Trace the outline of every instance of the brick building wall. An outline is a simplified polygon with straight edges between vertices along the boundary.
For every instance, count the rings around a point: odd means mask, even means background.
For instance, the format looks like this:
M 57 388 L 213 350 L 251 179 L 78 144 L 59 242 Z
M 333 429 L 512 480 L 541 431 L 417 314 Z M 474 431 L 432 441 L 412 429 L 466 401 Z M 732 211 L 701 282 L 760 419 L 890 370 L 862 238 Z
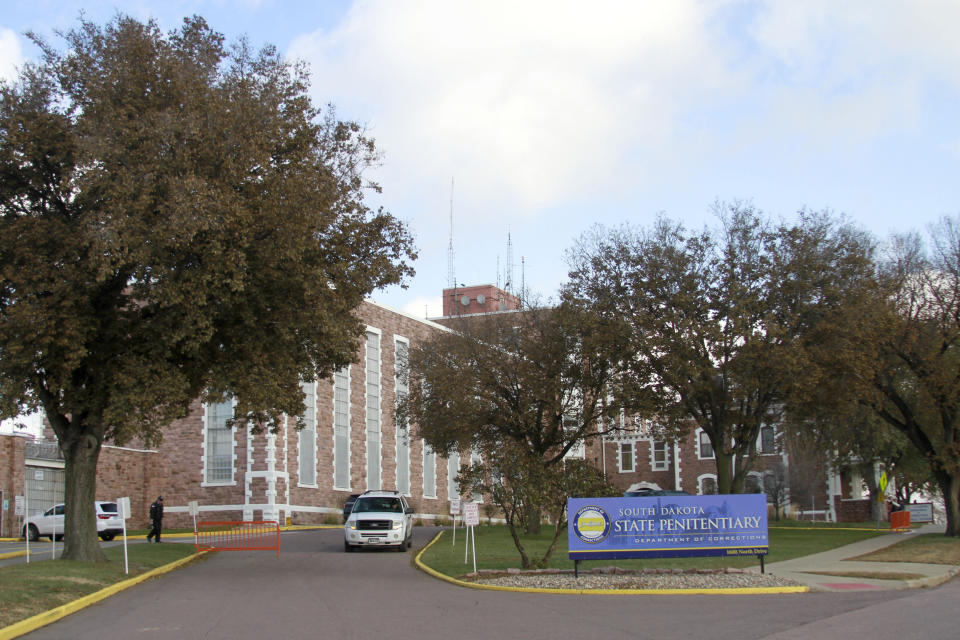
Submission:
M 233 428 L 234 456 L 233 481 L 212 486 L 204 482 L 204 450 L 205 406 L 198 400 L 192 403 L 187 417 L 164 428 L 162 444 L 151 450 L 104 447 L 98 469 L 98 492 L 114 500 L 116 489 L 135 482 L 142 488 L 131 497 L 133 516 L 139 518 L 158 494 L 165 497 L 165 527 L 192 526 L 187 505 L 192 500 L 198 501 L 202 518 L 228 520 L 278 518 L 296 523 L 318 523 L 338 516 L 347 495 L 367 490 L 367 459 L 365 342 L 361 339 L 357 363 L 350 367 L 349 488 L 334 488 L 333 381 L 321 379 L 316 386 L 316 484 L 308 486 L 301 482 L 299 463 L 300 438 L 294 417 L 288 417 L 275 434 L 252 434 Z M 359 319 L 380 335 L 379 363 L 380 367 L 380 488 L 393 489 L 397 486 L 397 431 L 394 424 L 395 390 L 395 339 L 400 336 L 411 346 L 444 327 L 366 301 L 357 311 Z M 424 495 L 423 467 L 424 449 L 421 440 L 409 438 L 410 503 L 421 517 L 449 513 L 447 459 L 436 455 L 435 474 L 436 497 Z
M 114 501 L 122 497 L 129 497 L 131 505 L 131 516 L 127 523 L 128 529 L 140 529 L 149 527 L 149 505 L 157 496 L 157 488 L 153 472 L 153 462 L 157 457 L 156 451 L 130 449 L 110 446 L 104 446 L 101 451 L 97 467 L 96 500 Z
M 833 497 L 837 522 L 862 522 L 871 520 L 871 501 L 869 498 L 863 499 L 844 499 L 838 496 Z
M 212 484 L 204 476 L 206 408 L 198 399 L 190 405 L 188 415 L 164 428 L 162 442 L 151 450 L 134 442 L 125 447 L 104 447 L 98 467 L 98 499 L 112 499 L 126 495 L 132 499 L 132 528 L 146 527 L 149 504 L 159 495 L 165 496 L 165 527 L 193 526 L 187 504 L 198 501 L 201 520 L 279 519 L 300 523 L 318 523 L 338 518 L 344 501 L 351 494 L 367 490 L 367 415 L 365 345 L 361 337 L 356 363 L 349 368 L 349 487 L 335 487 L 334 390 L 332 379 L 316 383 L 316 419 L 315 484 L 301 481 L 300 440 L 295 417 L 288 417 L 275 434 L 252 434 L 236 427 L 232 430 L 233 464 L 231 480 Z M 702 457 L 694 429 L 683 440 L 658 453 L 664 468 L 654 468 L 657 460 L 652 439 L 639 433 L 587 443 L 584 452 L 585 458 L 604 470 L 608 480 L 621 492 L 641 482 L 664 489 L 680 489 L 695 495 L 701 493 L 703 477 L 716 477 L 715 459 Z M 397 337 L 408 341 L 410 348 L 445 327 L 366 301 L 356 310 L 360 320 L 380 335 L 379 361 L 380 379 L 380 452 L 379 461 L 380 489 L 397 488 L 397 430 L 394 423 L 396 358 L 395 345 Z M 409 445 L 410 502 L 419 517 L 447 516 L 449 508 L 447 459 L 437 455 L 434 467 L 435 496 L 424 495 L 424 445 L 419 439 L 411 437 Z M 22 447 L 19 463 L 7 439 L 0 439 L 0 482 L 16 491 L 16 469 L 23 469 Z M 623 473 L 618 466 L 619 446 L 626 441 L 633 445 L 633 470 Z M 782 458 L 777 454 L 757 456 L 758 473 L 777 463 Z M 464 451 L 460 458 L 466 463 L 470 456 Z
M 622 434 L 592 441 L 586 448 L 586 458 L 603 471 L 607 480 L 621 493 L 637 485 L 668 490 L 681 490 L 696 496 L 703 493 L 703 478 L 717 478 L 716 461 L 714 457 L 702 457 L 699 445 L 698 429 L 691 429 L 677 444 L 661 441 L 661 446 L 665 446 L 666 452 L 655 457 L 653 450 L 655 439 L 640 432 Z M 772 469 L 782 458 L 780 453 L 758 454 L 755 459 L 753 472 L 759 480 L 763 473 Z M 632 446 L 634 461 L 633 470 L 627 471 L 621 470 L 620 455 L 622 445 Z
M 7 502 L 7 510 L 0 512 L 0 519 L 2 519 L 2 536 L 18 536 L 18 519 L 15 513 L 15 497 L 24 494 L 24 469 L 25 463 L 24 454 L 26 438 L 18 435 L 0 435 L 0 492 L 2 492 L 2 500 Z

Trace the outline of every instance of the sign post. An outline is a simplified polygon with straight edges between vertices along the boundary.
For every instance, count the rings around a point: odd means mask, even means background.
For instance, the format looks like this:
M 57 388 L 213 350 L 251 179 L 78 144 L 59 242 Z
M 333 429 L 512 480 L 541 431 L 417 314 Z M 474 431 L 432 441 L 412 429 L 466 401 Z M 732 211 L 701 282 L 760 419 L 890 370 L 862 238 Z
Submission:
M 888 480 L 886 472 L 882 472 L 878 482 L 879 490 L 877 498 L 878 502 L 878 508 L 877 529 L 880 529 L 880 523 L 882 514 L 883 506 L 885 502 L 885 491 L 888 484 Z
M 188 510 L 189 514 L 193 516 L 194 526 L 195 540 L 195 544 L 199 545 L 198 529 L 197 522 L 197 517 L 199 510 L 198 501 L 194 500 L 188 502 Z
M 464 518 L 464 522 L 467 532 L 467 538 L 471 543 L 473 551 L 473 572 L 476 573 L 475 533 L 472 529 L 479 524 L 479 511 L 477 502 L 468 502 L 463 504 Z M 465 545 L 465 565 L 467 562 L 467 555 L 469 552 L 470 546 Z
M 125 574 L 129 573 L 127 545 L 127 539 L 126 522 L 130 515 L 130 497 L 122 497 L 117 500 L 118 511 L 122 522 L 123 535 Z
M 30 563 L 30 533 L 29 528 L 27 525 L 27 520 L 29 516 L 29 504 L 28 497 L 29 493 L 26 481 L 24 484 L 24 494 L 23 498 L 24 510 L 24 532 L 26 543 L 26 562 Z
M 456 532 L 457 515 L 461 514 L 461 500 L 458 498 L 450 500 L 450 513 L 453 518 L 453 546 L 455 546 Z

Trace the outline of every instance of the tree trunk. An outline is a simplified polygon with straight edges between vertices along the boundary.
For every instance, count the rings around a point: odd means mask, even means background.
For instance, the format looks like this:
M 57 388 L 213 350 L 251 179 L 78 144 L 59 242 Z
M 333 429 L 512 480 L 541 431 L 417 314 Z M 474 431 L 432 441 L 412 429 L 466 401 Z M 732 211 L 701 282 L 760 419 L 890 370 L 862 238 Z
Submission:
M 525 533 L 529 535 L 539 535 L 541 532 L 542 510 L 539 505 L 531 505 L 527 513 L 527 518 L 525 530 Z
M 527 569 L 531 568 L 531 563 L 523 545 L 517 532 L 513 519 L 508 519 L 508 527 L 512 538 L 521 558 L 521 566 L 523 569 Z
M 878 522 L 882 520 L 886 522 L 889 518 L 886 513 L 886 500 L 880 500 L 881 494 L 878 483 L 875 476 L 875 470 L 872 464 L 860 465 L 858 468 L 862 479 L 867 486 L 871 509 L 871 521 Z
M 941 491 L 943 495 L 946 512 L 946 536 L 956 537 L 960 536 L 960 475 L 955 474 L 949 475 L 942 473 L 938 474 Z
M 715 451 L 717 474 L 717 490 L 718 494 L 727 494 L 732 493 L 732 454 L 726 453 L 715 447 Z
M 107 560 L 99 544 L 95 511 L 93 507 L 96 487 L 96 468 L 102 443 L 93 435 L 86 434 L 66 442 L 60 442 L 65 458 L 65 522 L 63 558 L 83 562 L 106 562 Z

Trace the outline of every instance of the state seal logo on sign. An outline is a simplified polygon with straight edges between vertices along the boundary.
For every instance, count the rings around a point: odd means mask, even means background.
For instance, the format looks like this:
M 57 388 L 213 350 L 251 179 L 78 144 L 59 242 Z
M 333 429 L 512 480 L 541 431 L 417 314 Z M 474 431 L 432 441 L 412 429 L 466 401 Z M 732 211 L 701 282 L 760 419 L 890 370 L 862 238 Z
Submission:
M 583 543 L 596 544 L 604 540 L 610 532 L 611 524 L 610 518 L 603 508 L 595 506 L 584 506 L 577 511 L 573 519 L 573 528 L 576 535 Z

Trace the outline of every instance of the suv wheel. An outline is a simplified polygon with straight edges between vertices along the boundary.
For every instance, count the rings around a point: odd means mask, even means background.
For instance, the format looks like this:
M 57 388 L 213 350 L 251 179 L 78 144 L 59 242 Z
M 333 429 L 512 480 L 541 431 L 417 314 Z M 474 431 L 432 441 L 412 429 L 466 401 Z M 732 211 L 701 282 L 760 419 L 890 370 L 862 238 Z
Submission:
M 397 551 L 401 553 L 403 553 L 407 551 L 407 545 L 403 540 L 400 545 L 397 547 Z
M 115 538 L 115 534 L 101 534 L 100 536 L 103 541 L 111 541 Z
M 349 553 L 354 551 L 354 547 L 347 542 L 345 540 L 344 545 L 344 551 Z
M 27 528 L 24 534 L 25 539 L 29 534 L 29 539 L 32 543 L 39 540 L 39 535 L 38 530 L 36 526 L 31 523 Z

